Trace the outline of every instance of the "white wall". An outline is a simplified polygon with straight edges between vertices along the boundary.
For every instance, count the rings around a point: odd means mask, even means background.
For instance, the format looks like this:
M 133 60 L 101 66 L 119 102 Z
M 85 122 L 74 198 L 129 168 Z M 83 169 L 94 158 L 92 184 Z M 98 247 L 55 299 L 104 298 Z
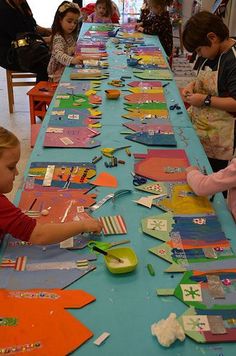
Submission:
M 33 13 L 34 17 L 37 22 L 37 24 L 43 27 L 51 27 L 56 10 L 62 1 L 63 0 L 27 0 L 30 6 Z

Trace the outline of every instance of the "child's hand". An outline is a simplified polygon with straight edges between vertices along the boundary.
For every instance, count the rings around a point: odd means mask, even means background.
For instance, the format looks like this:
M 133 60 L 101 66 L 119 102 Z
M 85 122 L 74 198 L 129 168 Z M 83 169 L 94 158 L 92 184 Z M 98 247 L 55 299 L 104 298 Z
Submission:
M 188 94 L 186 98 L 185 96 L 185 101 L 190 105 L 197 107 L 200 107 L 204 105 L 204 101 L 206 97 L 206 94 Z
M 188 173 L 192 171 L 197 170 L 199 171 L 199 167 L 195 166 L 190 166 L 185 169 L 186 173 Z
M 83 220 L 83 231 L 86 232 L 93 232 L 99 234 L 101 232 L 102 228 L 102 224 L 96 219 L 92 218 L 88 218 L 88 219 Z
M 143 34 L 144 28 L 140 26 L 136 29 L 138 32 L 142 32 Z
M 194 90 L 195 83 L 193 82 L 189 83 L 184 89 L 183 87 L 182 94 L 186 99 L 190 94 L 193 94 Z
M 135 29 L 136 30 L 138 30 L 138 28 L 143 26 L 143 23 L 141 22 L 137 23 L 136 22 Z
M 71 64 L 83 65 L 83 61 L 80 56 L 74 56 L 71 62 Z

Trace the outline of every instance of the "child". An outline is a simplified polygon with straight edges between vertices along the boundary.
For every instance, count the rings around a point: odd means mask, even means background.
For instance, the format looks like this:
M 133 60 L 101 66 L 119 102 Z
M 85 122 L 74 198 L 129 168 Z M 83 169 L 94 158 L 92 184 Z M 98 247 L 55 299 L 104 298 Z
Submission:
M 202 196 L 212 195 L 218 192 L 222 192 L 229 189 L 228 194 L 227 202 L 230 209 L 235 220 L 236 220 L 236 158 L 234 158 L 229 165 L 225 168 L 215 173 L 210 174 L 209 176 L 205 175 L 200 172 L 198 167 L 191 166 L 186 169 L 187 175 L 187 181 L 190 186 L 193 190 L 195 194 Z
M 95 6 L 95 10 L 92 14 L 88 16 L 87 22 L 96 23 L 112 23 L 112 19 L 111 19 L 113 12 L 113 8 L 111 0 L 97 0 Z
M 142 5 L 140 13 L 140 17 L 138 21 L 136 22 L 138 22 L 141 23 L 139 22 L 143 23 L 143 22 L 148 16 L 150 12 L 149 1 L 150 0 L 144 0 Z
M 149 15 L 145 18 L 143 22 L 136 25 L 136 30 L 143 33 L 153 35 L 158 35 L 160 41 L 168 57 L 172 54 L 173 44 L 173 34 L 171 22 L 169 14 L 167 10 L 167 6 L 171 6 L 170 5 L 172 1 L 168 0 L 149 0 L 150 11 Z
M 80 14 L 80 10 L 77 4 L 66 1 L 64 1 L 58 8 L 55 15 L 52 27 L 52 37 L 51 42 L 52 52 L 50 61 L 48 67 L 48 74 L 50 79 L 54 82 L 58 82 L 60 79 L 65 67 L 74 64 L 82 64 L 81 60 L 78 57 L 74 56 L 78 31 L 79 20 Z
M 18 175 L 17 164 L 20 157 L 20 143 L 17 137 L 11 132 L 0 126 L 0 241 L 7 232 L 14 237 L 24 241 L 28 241 L 33 244 L 44 245 L 58 243 L 77 234 L 85 232 L 92 232 L 99 233 L 101 230 L 101 226 L 99 222 L 92 218 L 79 221 L 75 221 L 61 224 L 40 224 L 36 222 L 36 220 L 25 215 L 20 209 L 15 207 L 3 194 L 9 193 L 12 189 L 15 176 Z
M 198 55 L 204 58 L 204 62 L 201 65 L 196 79 L 184 88 L 183 93 L 186 102 L 192 106 L 188 109 L 190 118 L 204 148 L 207 156 L 214 172 L 226 167 L 229 161 L 232 157 L 235 145 L 235 136 L 234 132 L 236 112 L 236 47 L 235 40 L 229 37 L 229 30 L 219 17 L 208 12 L 202 11 L 190 18 L 186 24 L 183 33 L 183 43 L 188 52 L 192 52 L 196 51 Z

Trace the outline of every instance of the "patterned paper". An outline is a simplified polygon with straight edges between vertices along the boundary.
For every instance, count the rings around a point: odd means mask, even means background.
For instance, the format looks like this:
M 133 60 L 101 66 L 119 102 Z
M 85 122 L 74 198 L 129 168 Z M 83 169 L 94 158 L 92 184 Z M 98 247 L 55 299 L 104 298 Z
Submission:
M 127 233 L 126 225 L 124 220 L 122 216 L 120 215 L 116 215 L 118 216 L 110 216 L 100 217 L 99 220 L 101 223 L 103 227 L 102 230 L 104 235 L 108 235 L 125 234 Z

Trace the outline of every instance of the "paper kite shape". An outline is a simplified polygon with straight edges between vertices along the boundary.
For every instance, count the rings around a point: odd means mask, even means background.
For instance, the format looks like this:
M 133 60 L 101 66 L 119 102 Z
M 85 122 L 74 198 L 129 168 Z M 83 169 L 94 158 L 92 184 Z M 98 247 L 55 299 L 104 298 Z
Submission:
M 136 68 L 133 72 L 134 76 L 141 79 L 147 79 L 166 80 L 173 80 L 173 77 L 169 69 L 158 69 L 150 70 L 146 69 L 142 71 L 140 70 L 136 70 Z
M 51 113 L 48 124 L 49 127 L 74 127 L 87 126 L 91 124 L 99 123 L 99 119 L 101 118 L 101 112 L 97 110 L 91 109 L 70 109 L 66 108 L 62 109 L 56 108 L 54 107 L 51 112 Z
M 107 79 L 109 76 L 109 74 L 103 72 L 99 69 L 72 69 L 70 73 L 70 79 L 73 80 L 95 80 L 93 79 L 98 80 Z
M 60 94 L 65 94 L 69 95 L 78 94 L 84 94 L 87 90 L 92 89 L 91 84 L 90 82 L 73 82 L 73 83 L 69 81 L 70 82 L 60 82 L 57 87 L 57 95 Z
M 183 314 L 177 319 L 182 326 L 186 335 L 195 341 L 199 343 L 211 343 L 236 342 L 236 331 L 235 324 L 236 316 L 236 311 L 232 310 L 218 309 L 214 311 L 204 310 L 204 311 L 191 307 Z
M 171 123 L 169 120 L 155 119 L 148 119 L 148 121 L 142 122 L 139 121 L 141 120 L 135 120 L 134 119 L 132 123 L 123 123 L 123 125 L 133 131 L 138 132 L 149 132 L 160 133 L 165 134 L 163 133 L 173 134 L 173 128 Z
M 50 190 L 73 189 L 79 189 L 84 192 L 89 191 L 92 187 L 91 183 L 88 181 L 96 175 L 96 168 L 94 164 L 85 162 L 32 162 L 26 179 L 25 186 L 25 190 L 44 190 L 48 191 Z
M 156 102 L 161 102 L 165 103 L 166 102 L 165 97 L 163 93 L 150 93 L 140 92 L 142 93 L 137 93 L 129 94 L 125 96 L 124 97 L 125 100 L 132 103 L 144 103 L 158 101 Z
M 216 271 L 213 270 L 210 272 L 189 271 L 185 272 L 180 284 L 176 288 L 174 294 L 175 296 L 187 305 L 199 309 L 208 311 L 213 310 L 217 311 L 218 309 L 231 310 L 235 310 L 236 306 L 236 296 L 235 281 L 236 271 L 235 267 L 232 269 L 224 269 L 227 260 L 224 262 L 220 261 L 222 268 Z M 233 265 L 231 258 L 229 264 Z
M 148 88 L 151 89 L 152 89 L 156 88 L 154 89 L 161 88 L 159 89 L 163 90 L 162 83 L 161 81 L 131 81 L 133 82 L 129 82 L 128 85 L 135 88 L 144 89 Z
M 125 221 L 121 215 L 118 215 L 114 216 L 110 216 L 100 217 L 99 220 L 103 226 L 102 231 L 104 235 L 113 235 L 126 234 L 127 232 Z
M 30 191 L 25 190 L 21 194 L 20 201 L 18 205 L 21 210 L 27 215 L 37 219 L 38 222 L 43 223 L 61 223 L 62 219 L 64 222 L 73 221 L 77 219 L 76 217 L 79 216 L 78 207 L 87 208 L 96 203 L 96 194 L 85 194 L 79 190 L 67 189 L 56 192 L 56 195 L 54 191 L 36 191 L 38 190 Z M 45 209 L 48 211 L 48 215 L 41 215 Z M 35 202 L 32 208 L 29 211 L 32 202 Z
M 54 104 L 56 108 L 64 109 L 65 108 L 73 108 L 84 109 L 93 108 L 95 104 L 96 105 L 97 105 L 101 104 L 102 100 L 100 96 L 94 95 L 86 96 L 88 95 L 82 94 L 57 94 L 56 99 Z
M 10 354 L 30 352 L 36 355 L 54 355 L 63 356 L 72 352 L 93 336 L 93 333 L 77 319 L 64 309 L 67 308 L 80 308 L 94 301 L 96 299 L 84 291 L 51 289 L 10 290 L 0 289 L 0 312 L 1 316 L 0 327 L 0 354 Z
M 207 197 L 197 196 L 188 185 L 189 184 L 178 182 L 165 182 L 167 188 L 168 196 L 162 197 L 155 203 L 157 207 L 166 211 L 170 211 L 175 214 L 191 215 L 192 214 L 215 214 L 215 211 L 211 203 Z
M 137 132 L 137 133 L 126 136 L 125 137 L 126 139 L 149 146 L 177 146 L 177 143 L 175 139 L 175 135 L 173 134 L 169 134 L 163 133 L 165 134 L 159 133 L 154 133 L 153 131 L 149 132 Z
M 170 149 L 168 150 L 148 150 L 148 154 L 134 154 L 135 159 L 139 159 L 140 161 L 134 164 L 134 170 L 136 174 L 144 177 L 152 179 L 156 181 L 186 181 L 186 174 L 185 170 L 189 165 L 188 159 L 184 150 L 178 150 Z
M 71 148 L 92 148 L 97 147 L 101 145 L 100 141 L 94 139 L 97 135 L 101 134 L 97 130 L 86 127 L 48 127 L 45 134 L 43 145 L 45 147 Z
M 0 288 L 13 289 L 46 288 L 44 289 L 55 288 L 63 289 L 96 268 L 90 261 L 96 260 L 96 255 L 82 255 L 60 248 L 59 244 L 47 246 L 46 247 L 24 244 L 17 244 L 17 239 L 9 238 L 7 246 L 0 265 Z M 82 267 L 80 266 L 81 262 L 79 261 L 83 261 Z M 87 261 L 85 265 L 85 260 Z
M 164 213 L 166 214 L 162 214 L 145 218 L 141 220 L 142 231 L 146 234 L 156 238 L 163 241 L 169 241 L 170 237 L 169 237 L 171 230 L 172 232 L 172 227 L 174 223 L 173 215 L 170 213 Z

